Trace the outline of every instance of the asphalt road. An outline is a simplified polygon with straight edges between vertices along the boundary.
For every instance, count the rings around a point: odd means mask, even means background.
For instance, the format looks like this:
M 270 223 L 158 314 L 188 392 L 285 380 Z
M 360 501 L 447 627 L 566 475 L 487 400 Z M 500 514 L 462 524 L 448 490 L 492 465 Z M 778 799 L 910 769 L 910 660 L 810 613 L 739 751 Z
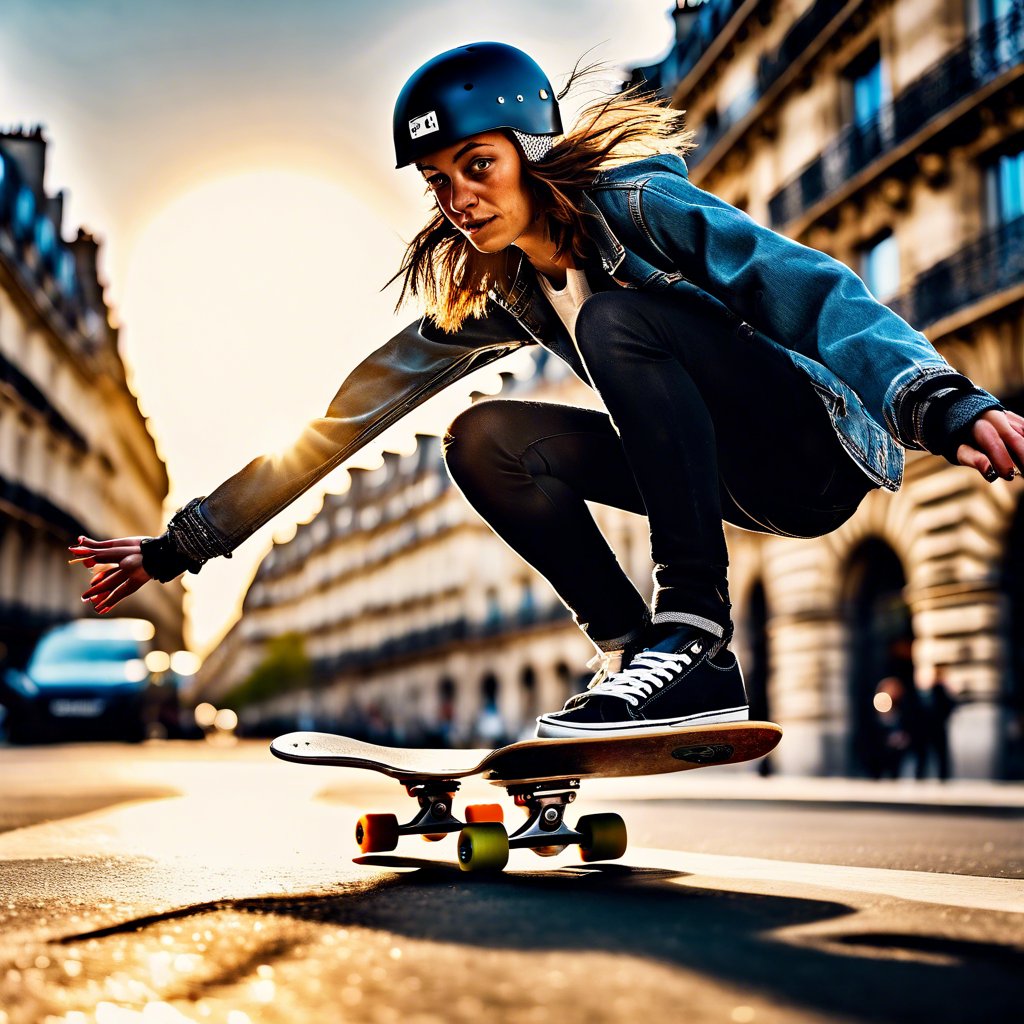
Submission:
M 454 866 L 454 838 L 433 845 L 408 837 L 395 852 L 353 859 L 352 824 L 363 810 L 393 811 L 406 818 L 412 806 L 397 784 L 378 776 L 277 763 L 260 743 L 223 747 L 201 744 L 102 745 L 0 750 L 0 1024 L 150 1024 L 278 1022 L 649 1021 L 942 1021 L 1019 1019 L 1024 945 L 1024 795 L 1014 790 L 877 788 L 860 784 L 821 786 L 755 778 L 745 769 L 585 784 L 574 811 L 619 810 L 630 827 L 630 848 L 620 862 L 584 866 L 573 849 L 547 860 L 516 850 L 504 875 L 468 876 Z M 500 791 L 474 780 L 461 793 L 469 800 L 507 800 Z

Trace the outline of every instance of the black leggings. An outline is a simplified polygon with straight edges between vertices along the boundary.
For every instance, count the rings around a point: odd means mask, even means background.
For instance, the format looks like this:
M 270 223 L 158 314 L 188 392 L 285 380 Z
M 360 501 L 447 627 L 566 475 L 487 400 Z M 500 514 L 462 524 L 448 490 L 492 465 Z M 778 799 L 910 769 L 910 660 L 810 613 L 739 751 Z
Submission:
M 763 338 L 745 336 L 713 307 L 697 308 L 669 295 L 620 290 L 596 293 L 581 308 L 576 326 L 577 348 L 608 413 L 542 402 L 502 400 L 475 404 L 453 420 L 443 444 L 449 476 L 493 530 L 548 580 L 581 627 L 602 648 L 614 650 L 648 613 L 645 601 L 624 572 L 584 503 L 588 500 L 648 516 L 655 586 L 652 610 L 656 622 L 691 622 L 720 634 L 731 629 L 723 519 L 746 530 L 799 537 L 821 536 L 843 524 L 874 485 L 842 448 L 821 400 L 785 354 Z

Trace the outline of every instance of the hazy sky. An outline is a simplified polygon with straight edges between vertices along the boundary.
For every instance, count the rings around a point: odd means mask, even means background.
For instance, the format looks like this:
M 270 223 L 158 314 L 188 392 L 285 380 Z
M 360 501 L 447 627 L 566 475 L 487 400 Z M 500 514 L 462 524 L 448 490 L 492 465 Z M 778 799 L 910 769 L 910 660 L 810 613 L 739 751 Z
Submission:
M 484 38 L 510 42 L 532 53 L 558 85 L 584 51 L 615 66 L 652 62 L 666 52 L 672 36 L 669 0 L 433 0 L 417 4 L 383 0 L 1 0 L 0 5 L 0 125 L 43 123 L 49 139 L 47 189 L 66 189 L 65 238 L 84 225 L 103 240 L 101 267 L 122 333 L 122 348 L 135 389 L 172 477 L 169 510 L 212 488 L 256 455 L 287 443 L 307 419 L 320 415 L 350 367 L 416 315 L 413 309 L 393 318 L 394 292 L 378 293 L 428 209 L 415 172 L 395 172 L 390 127 L 393 101 L 409 72 L 439 51 Z M 319 492 L 286 511 L 227 560 L 217 560 L 187 579 L 192 643 L 203 649 L 237 613 L 237 602 L 274 533 L 281 538 L 316 509 Z M 466 401 L 466 387 L 399 425 L 353 464 L 375 465 L 381 445 L 409 451 L 414 430 L 439 430 Z M 344 487 L 345 474 L 336 474 L 330 486 Z M 489 376 L 515 366 L 505 360 Z

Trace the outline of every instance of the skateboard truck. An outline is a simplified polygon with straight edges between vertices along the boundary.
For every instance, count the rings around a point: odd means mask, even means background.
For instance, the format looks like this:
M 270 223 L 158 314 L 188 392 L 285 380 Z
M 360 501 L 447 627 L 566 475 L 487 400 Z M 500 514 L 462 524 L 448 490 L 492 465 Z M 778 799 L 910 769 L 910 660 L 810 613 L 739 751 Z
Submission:
M 581 833 L 569 828 L 563 819 L 567 806 L 575 800 L 579 784 L 579 779 L 566 779 L 554 784 L 541 784 L 508 787 L 509 795 L 513 797 L 515 804 L 526 809 L 529 818 L 508 840 L 510 848 L 530 848 L 540 856 L 553 856 L 569 845 L 581 843 L 584 839 Z
M 579 778 L 563 778 L 544 782 L 498 783 L 509 792 L 516 804 L 527 809 L 527 822 L 509 837 L 501 827 L 487 823 L 467 825 L 460 834 L 458 844 L 459 866 L 468 871 L 501 869 L 505 866 L 510 849 L 525 848 L 540 856 L 554 856 L 570 845 L 578 845 L 582 860 L 586 862 L 619 858 L 625 852 L 627 841 L 625 822 L 618 814 L 590 814 L 580 818 L 573 830 L 564 821 L 565 810 L 575 799 L 580 783 Z
M 442 840 L 448 833 L 461 831 L 471 822 L 502 822 L 503 814 L 499 804 L 468 805 L 466 809 L 466 821 L 462 821 L 452 813 L 454 798 L 460 787 L 459 781 L 447 779 L 427 780 L 399 779 L 407 794 L 417 800 L 420 809 L 411 820 L 401 825 L 393 814 L 365 814 L 358 820 L 355 831 L 356 844 L 365 852 L 376 852 L 394 849 L 400 836 L 419 835 L 428 841 Z
M 408 795 L 417 799 L 420 809 L 414 818 L 407 823 L 399 826 L 399 835 L 412 835 L 417 834 L 428 836 L 436 835 L 441 838 L 450 832 L 460 830 L 465 824 L 452 814 L 455 793 L 460 789 L 460 783 L 456 781 L 428 782 L 412 782 L 401 780 Z

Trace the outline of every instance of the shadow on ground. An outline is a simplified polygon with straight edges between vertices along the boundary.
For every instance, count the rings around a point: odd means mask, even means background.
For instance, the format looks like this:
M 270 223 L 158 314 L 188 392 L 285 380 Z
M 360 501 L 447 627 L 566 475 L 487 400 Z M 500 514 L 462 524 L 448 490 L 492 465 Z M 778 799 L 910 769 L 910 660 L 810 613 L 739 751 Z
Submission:
M 1024 953 L 1008 945 L 936 934 L 936 921 L 949 920 L 949 929 L 961 928 L 962 915 L 951 921 L 935 910 L 920 916 L 922 934 L 914 934 L 912 923 L 901 919 L 899 933 L 877 929 L 878 915 L 858 928 L 852 908 L 834 901 L 716 891 L 686 885 L 685 874 L 617 865 L 591 865 L 540 872 L 466 876 L 455 867 L 404 857 L 362 857 L 362 863 L 400 869 L 328 896 L 234 900 L 201 905 L 134 920 L 118 926 L 64 938 L 68 944 L 133 932 L 140 938 L 148 927 L 171 921 L 185 922 L 216 911 L 281 917 L 302 923 L 364 928 L 414 939 L 463 945 L 470 963 L 472 950 L 563 951 L 567 954 L 596 951 L 678 968 L 829 1018 L 843 1017 L 866 1021 L 961 1021 L 968 1005 L 972 1017 L 998 1019 L 1018 1011 Z M 804 933 L 794 941 L 784 930 L 825 923 L 821 934 Z M 285 956 L 288 942 L 259 954 Z

